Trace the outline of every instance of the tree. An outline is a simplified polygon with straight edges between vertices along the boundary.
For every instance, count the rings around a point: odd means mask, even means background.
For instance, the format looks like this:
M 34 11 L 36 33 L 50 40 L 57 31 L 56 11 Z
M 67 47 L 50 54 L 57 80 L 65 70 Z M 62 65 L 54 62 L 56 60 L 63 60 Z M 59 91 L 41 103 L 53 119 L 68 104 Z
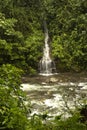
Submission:
M 20 81 L 22 71 L 13 66 L 9 64 L 5 65 L 3 65 L 0 69 L 0 74 L 1 72 L 0 79 L 0 129 L 18 130 L 20 129 L 21 130 L 25 130 L 27 125 L 27 110 L 25 104 L 24 106 L 24 101 L 26 100 L 25 96 L 21 88 L 20 82 L 21 80 Z
M 64 64 L 64 68 L 66 68 L 69 70 L 79 71 L 85 69 L 87 69 L 87 54 L 86 52 L 87 48 L 86 44 L 87 38 L 86 34 L 87 30 L 86 28 L 87 18 L 87 14 L 86 16 L 87 10 L 86 11 L 87 2 L 85 1 L 83 1 L 79 0 L 78 2 L 74 0 L 70 1 L 66 0 L 68 1 L 53 1 L 53 4 L 52 4 L 48 14 L 48 18 L 49 24 L 50 34 L 52 38 L 52 42 L 53 56 L 58 62 L 58 67 L 60 64 L 60 66 Z
M 42 48 L 44 45 L 44 40 L 43 23 L 44 19 L 46 20 L 48 27 L 52 50 L 52 56 L 56 62 L 57 68 L 59 70 L 72 70 L 77 71 L 86 70 L 87 68 L 87 48 L 86 44 L 87 38 L 86 34 L 87 30 L 86 28 L 87 20 L 87 4 L 86 0 L 82 1 L 82 0 L 75 1 L 75 0 L 68 1 L 70 0 L 63 1 L 65 0 L 37 0 L 39 1 L 33 0 L 2 0 L 4 1 L 0 1 L 1 2 L 0 9 L 0 31 L 1 29 L 0 38 L 0 45 L 1 43 L 0 50 L 1 55 L 0 60 L 0 64 L 6 63 L 10 63 L 15 65 L 15 66 L 28 69 L 28 67 L 34 69 L 34 70 L 38 70 L 38 63 L 42 55 Z

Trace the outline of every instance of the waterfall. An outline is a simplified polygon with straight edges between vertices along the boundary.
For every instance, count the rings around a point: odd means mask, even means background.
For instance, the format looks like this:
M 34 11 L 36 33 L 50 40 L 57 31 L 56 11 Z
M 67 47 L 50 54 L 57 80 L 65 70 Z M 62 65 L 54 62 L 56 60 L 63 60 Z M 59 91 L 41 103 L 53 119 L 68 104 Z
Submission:
M 45 38 L 44 43 L 45 41 L 43 52 L 43 56 L 41 60 L 40 61 L 40 74 L 43 75 L 53 75 L 51 74 L 55 73 L 56 67 L 55 69 L 55 64 L 51 58 L 50 56 L 50 52 L 49 41 L 49 35 L 46 21 L 44 21 L 44 30 Z

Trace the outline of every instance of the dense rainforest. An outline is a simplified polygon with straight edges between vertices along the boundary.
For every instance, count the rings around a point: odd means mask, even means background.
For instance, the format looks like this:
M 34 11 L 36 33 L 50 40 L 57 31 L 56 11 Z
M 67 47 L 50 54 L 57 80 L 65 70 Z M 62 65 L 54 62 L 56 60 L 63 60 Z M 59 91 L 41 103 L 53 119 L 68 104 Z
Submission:
M 46 20 L 49 32 L 51 52 L 51 55 L 54 60 L 56 64 L 57 71 L 60 72 L 72 71 L 76 72 L 87 71 L 87 0 L 0 0 L 0 129 L 3 130 L 87 130 L 87 122 L 85 126 L 85 124 L 80 122 L 78 113 L 75 113 L 71 118 L 61 122 L 59 117 L 55 119 L 52 123 L 48 122 L 49 123 L 43 125 L 42 121 L 42 117 L 35 116 L 30 120 L 28 120 L 30 109 L 30 103 L 25 107 L 24 100 L 26 103 L 26 96 L 23 92 L 21 88 L 21 76 L 23 73 L 31 75 L 34 75 L 38 73 L 38 66 L 39 62 L 42 57 L 43 53 L 44 39 L 44 32 L 43 21 Z
M 74 71 L 78 72 L 83 70 L 86 71 L 87 69 L 87 34 L 86 36 L 87 30 L 86 26 L 87 24 L 87 4 L 86 0 L 70 0 L 72 1 L 66 0 L 67 1 L 61 0 L 36 0 L 38 1 L 32 0 L 4 0 L 2 1 L 0 0 L 0 53 L 0 65 L 9 63 L 14 65 L 19 68 L 23 69 L 26 73 L 31 74 L 37 73 L 38 71 L 38 64 L 42 56 L 43 49 L 44 43 L 44 34 L 43 23 L 44 19 L 46 20 L 49 32 L 52 57 L 56 63 L 57 71 Z

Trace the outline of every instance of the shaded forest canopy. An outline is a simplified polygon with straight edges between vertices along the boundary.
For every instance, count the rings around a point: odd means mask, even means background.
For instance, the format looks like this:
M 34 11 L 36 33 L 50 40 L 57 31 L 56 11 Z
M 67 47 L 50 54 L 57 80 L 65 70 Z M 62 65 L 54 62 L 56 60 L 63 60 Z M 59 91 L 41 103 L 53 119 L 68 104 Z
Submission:
M 0 130 L 87 130 L 87 105 L 84 106 L 79 110 L 74 111 L 71 117 L 65 120 L 61 120 L 61 116 L 56 116 L 54 120 L 46 122 L 47 113 L 40 115 L 33 115 L 30 119 L 30 113 L 32 108 L 30 103 L 22 89 L 21 82 L 21 78 L 23 74 L 23 69 L 26 74 L 30 74 L 34 75 L 38 73 L 38 64 L 43 55 L 44 37 L 44 30 L 43 23 L 44 19 L 46 20 L 49 32 L 50 40 L 50 44 L 52 56 L 56 64 L 57 71 L 65 72 L 68 71 L 72 71 L 76 72 L 87 71 L 87 0 L 0 0 Z M 84 104 L 87 104 L 86 100 Z M 45 120 L 45 124 L 43 123 Z
M 58 71 L 68 71 L 72 70 L 77 72 L 85 70 L 87 70 L 87 26 L 87 1 L 85 0 L 53 0 L 21 0 L 0 0 L 0 65 L 9 63 L 14 65 L 22 69 L 26 72 L 34 74 L 38 72 L 38 64 L 42 56 L 43 49 L 44 43 L 44 37 L 43 22 L 44 18 L 47 22 L 51 42 L 52 58 L 54 59 Z

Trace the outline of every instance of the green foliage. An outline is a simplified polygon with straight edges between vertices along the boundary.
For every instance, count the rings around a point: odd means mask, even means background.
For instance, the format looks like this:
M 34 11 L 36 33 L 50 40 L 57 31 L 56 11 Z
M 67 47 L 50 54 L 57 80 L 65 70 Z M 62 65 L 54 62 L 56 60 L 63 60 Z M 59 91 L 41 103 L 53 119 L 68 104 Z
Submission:
M 32 130 L 86 130 L 87 128 L 86 122 L 84 123 L 82 123 L 80 119 L 81 119 L 81 115 L 80 115 L 79 111 L 77 112 L 73 112 L 75 113 L 71 116 L 73 117 L 69 117 L 65 119 L 61 119 L 60 117 L 55 117 L 55 119 L 54 120 L 42 119 L 41 116 L 34 114 L 36 115 L 32 115 L 34 116 L 29 120 L 29 128 L 27 129 Z
M 17 23 L 17 20 L 13 18 L 7 18 L 9 19 L 5 18 L 4 14 L 0 13 L 0 31 L 1 29 L 0 38 L 3 39 L 4 39 L 8 42 L 17 42 L 15 41 L 20 42 L 18 41 L 22 42 L 19 40 L 23 39 L 23 36 L 21 32 L 17 31 L 16 32 L 14 28 L 16 21 Z
M 6 63 L 10 63 L 25 70 L 26 72 L 32 68 L 30 74 L 33 70 L 37 71 L 38 69 L 38 64 L 42 56 L 42 49 L 44 44 L 43 29 L 43 20 L 45 19 L 47 22 L 48 29 L 51 42 L 52 51 L 52 55 L 54 59 L 56 62 L 57 69 L 60 70 L 60 69 L 64 71 L 71 70 L 78 71 L 76 72 L 83 70 L 87 70 L 87 34 L 86 36 L 87 31 L 86 27 L 87 21 L 87 4 L 86 0 L 77 0 L 79 1 L 73 0 L 69 1 L 69 0 L 64 1 L 62 0 L 36 0 L 38 1 L 32 0 L 4 0 L 2 1 L 0 0 L 0 53 L 0 64 Z
M 55 130 L 59 129 L 60 130 L 86 130 L 87 128 L 86 124 L 82 123 L 81 123 L 80 119 L 81 115 L 80 116 L 79 112 L 74 112 L 73 116 L 68 118 L 64 120 L 55 120 L 56 128 Z
M 23 69 L 27 73 L 35 75 L 38 69 L 38 64 L 42 56 L 43 49 L 44 43 L 43 22 L 44 18 L 47 21 L 50 38 L 51 39 L 52 55 L 55 61 L 56 61 L 57 69 L 66 70 L 72 70 L 76 71 L 87 70 L 87 34 L 86 36 L 87 30 L 87 1 L 85 0 L 46 0 L 7 0 L 0 0 L 0 66 L 4 64 L 0 69 L 0 129 L 19 130 L 77 130 L 87 130 L 87 124 L 80 122 L 80 116 L 77 112 L 71 117 L 65 120 L 64 121 L 56 118 L 55 121 L 48 121 L 36 115 L 34 115 L 28 122 L 27 117 L 27 110 L 24 104 L 25 96 L 22 90 L 20 85 L 21 71 L 15 67 Z M 15 65 L 13 66 L 9 64 Z
M 35 30 L 33 34 L 29 36 L 26 40 L 26 44 L 27 52 L 25 53 L 27 53 L 26 57 L 27 59 L 27 63 L 28 63 L 30 67 L 37 69 L 38 68 L 38 64 L 41 57 L 42 57 L 43 46 L 42 42 L 43 44 L 43 33 L 40 31 Z
M 32 130 L 55 130 L 55 126 L 53 122 L 51 121 L 46 120 L 41 117 L 44 115 L 40 115 L 34 114 L 29 121 L 29 128 L 27 129 Z
M 1 40 L 0 38 L 0 65 L 4 63 L 7 63 L 8 60 L 10 60 L 11 50 L 12 49 L 11 45 L 7 44 L 6 40 Z
M 20 82 L 21 84 L 21 75 L 23 72 L 19 69 L 9 64 L 5 65 L 2 65 L 4 66 L 0 67 L 0 103 L 0 129 L 11 130 L 47 130 L 86 130 L 87 128 L 86 121 L 82 123 L 82 119 L 84 119 L 80 116 L 83 116 L 78 112 L 73 112 L 74 114 L 70 117 L 66 119 L 61 119 L 61 116 L 57 117 L 55 117 L 55 120 L 48 120 L 48 118 L 47 113 L 46 113 L 42 115 L 36 115 L 36 114 L 31 117 L 32 118 L 27 119 L 27 114 L 29 115 L 28 111 L 27 110 L 27 106 L 24 105 L 24 101 L 26 101 L 26 99 L 25 95 L 22 90 L 21 87 Z
M 87 11 L 84 6 L 86 3 L 86 1 L 83 1 L 79 0 L 79 2 L 73 0 L 70 2 L 67 0 L 66 2 L 62 1 L 58 3 L 56 2 L 58 1 L 53 1 L 53 3 L 50 10 L 49 9 L 48 18 L 49 22 L 50 34 L 52 37 L 52 43 L 53 55 L 58 62 L 58 64 L 65 64 L 65 68 L 69 69 L 69 70 L 71 69 L 75 71 L 79 71 L 85 69 L 87 69 L 87 50 L 86 52 L 87 48 L 86 44 L 87 38 L 86 34 L 87 30 L 86 28 L 87 18 Z
M 0 69 L 0 129 L 6 129 L 10 128 L 8 129 L 24 130 L 26 128 L 27 122 L 27 110 L 24 104 L 25 96 L 22 90 L 20 85 L 21 81 L 20 79 L 21 77 L 22 71 L 13 66 L 9 64 L 5 65 L 3 65 Z

